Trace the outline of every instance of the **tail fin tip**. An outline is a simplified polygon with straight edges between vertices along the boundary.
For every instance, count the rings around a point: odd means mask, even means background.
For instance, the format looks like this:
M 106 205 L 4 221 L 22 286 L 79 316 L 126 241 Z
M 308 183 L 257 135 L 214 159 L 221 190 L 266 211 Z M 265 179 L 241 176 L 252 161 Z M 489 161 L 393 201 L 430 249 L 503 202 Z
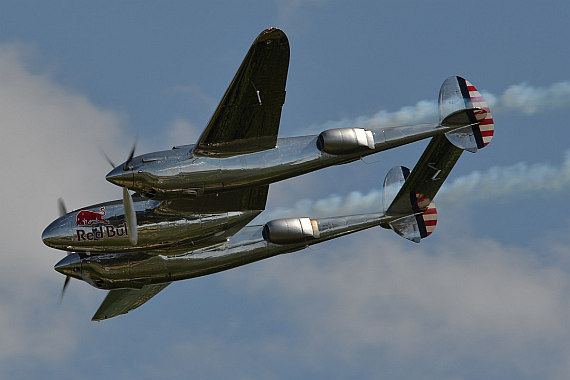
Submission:
M 440 123 L 443 125 L 457 123 L 465 123 L 465 127 L 457 129 L 446 134 L 449 141 L 457 147 L 466 150 L 473 152 L 488 145 L 492 139 L 494 134 L 494 121 L 487 103 L 483 97 L 472 83 L 461 77 L 457 76 L 451 76 L 445 80 L 441 87 L 439 97 L 439 105 Z

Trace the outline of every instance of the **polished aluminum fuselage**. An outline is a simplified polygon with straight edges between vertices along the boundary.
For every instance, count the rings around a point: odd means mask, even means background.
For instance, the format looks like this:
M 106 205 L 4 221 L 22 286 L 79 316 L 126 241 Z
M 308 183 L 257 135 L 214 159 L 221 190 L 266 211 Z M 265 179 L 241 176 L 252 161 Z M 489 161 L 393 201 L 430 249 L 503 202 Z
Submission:
M 53 248 L 76 252 L 87 252 L 91 254 L 137 252 L 151 252 L 155 255 L 161 254 L 172 255 L 222 242 L 235 233 L 258 215 L 262 210 L 252 210 L 229 212 L 190 213 L 185 215 L 165 214 L 162 209 L 163 202 L 137 196 L 133 202 L 137 217 L 138 243 L 133 246 L 129 239 L 122 201 L 113 201 L 90 206 L 67 214 L 52 222 L 45 230 L 42 236 L 44 243 Z M 80 214 L 85 212 L 103 214 L 99 220 L 85 223 L 78 219 Z
M 103 289 L 132 288 L 142 288 L 143 286 L 192 278 L 223 271 L 277 255 L 301 250 L 307 246 L 389 222 L 395 218 L 378 213 L 312 220 L 318 227 L 320 234 L 318 238 L 312 237 L 289 244 L 275 244 L 266 240 L 262 234 L 263 226 L 247 226 L 222 243 L 177 255 L 158 255 L 150 253 L 114 253 L 102 254 L 72 253 L 57 264 L 56 269 L 68 275 L 84 280 L 94 286 Z
M 47 246 L 71 252 L 55 267 L 61 272 L 104 289 L 127 288 L 139 288 L 145 285 L 191 278 L 225 270 L 276 255 L 302 249 L 306 246 L 381 224 L 385 225 L 396 217 L 372 214 L 314 220 L 320 231 L 318 236 L 277 244 L 266 239 L 262 233 L 263 226 L 246 226 L 264 209 L 248 209 L 200 211 L 187 211 L 169 208 L 167 203 L 179 200 L 201 202 L 202 197 L 215 196 L 231 191 L 265 185 L 333 165 L 343 164 L 377 152 L 447 132 L 454 128 L 434 124 L 391 128 L 367 131 L 370 138 L 367 147 L 343 154 L 330 154 L 317 147 L 318 135 L 278 139 L 275 149 L 229 157 L 215 157 L 193 156 L 193 145 L 178 147 L 168 151 L 156 152 L 135 157 L 125 170 L 123 165 L 115 168 L 107 177 L 110 181 L 152 197 L 135 196 L 133 200 L 137 223 L 138 241 L 134 246 L 129 239 L 124 209 L 121 200 L 94 205 L 72 212 L 59 218 L 47 227 L 42 237 Z
M 106 178 L 111 182 L 138 192 L 154 199 L 166 199 L 184 196 L 197 196 L 248 187 L 269 184 L 334 165 L 355 161 L 362 157 L 399 146 L 447 132 L 453 129 L 435 124 L 408 126 L 369 130 L 373 137 L 373 148 L 360 149 L 344 154 L 328 154 L 317 147 L 317 135 L 286 138 L 279 138 L 275 148 L 258 152 L 227 157 L 193 156 L 193 145 L 176 147 L 171 150 L 156 152 L 135 157 L 129 164 L 129 170 L 124 170 L 124 164 L 120 165 L 108 174 Z

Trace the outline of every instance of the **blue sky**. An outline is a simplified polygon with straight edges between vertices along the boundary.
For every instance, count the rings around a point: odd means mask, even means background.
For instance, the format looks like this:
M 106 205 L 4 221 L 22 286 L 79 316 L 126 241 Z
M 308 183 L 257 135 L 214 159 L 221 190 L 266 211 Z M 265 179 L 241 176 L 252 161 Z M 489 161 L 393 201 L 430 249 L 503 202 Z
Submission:
M 570 105 L 569 47 L 567 25 L 570 7 L 566 2 L 531 3 L 484 1 L 469 3 L 451 1 L 353 2 L 292 0 L 256 2 L 134 2 L 4 1 L 0 6 L 0 146 L 3 181 L 2 260 L 0 267 L 0 378 L 180 378 L 431 378 L 435 379 L 524 378 L 566 378 L 570 367 L 570 222 L 565 192 L 570 184 L 570 155 L 567 116 Z M 64 278 L 52 268 L 63 254 L 42 245 L 40 232 L 57 214 L 56 199 L 62 196 L 70 209 L 121 196 L 121 190 L 103 180 L 109 166 L 98 152 L 102 149 L 116 162 L 125 159 L 136 136 L 140 153 L 194 142 L 208 120 L 254 38 L 269 25 L 283 28 L 291 43 L 291 59 L 280 136 L 314 133 L 331 126 L 408 121 L 434 121 L 433 108 L 441 83 L 450 75 L 463 75 L 487 96 L 495 119 L 496 133 L 492 144 L 475 155 L 464 153 L 436 202 L 439 216 L 437 231 L 418 246 L 378 228 L 220 274 L 176 283 L 138 310 L 100 324 L 89 321 L 106 293 L 72 280 L 62 304 L 57 303 Z M 362 161 L 313 173 L 271 186 L 266 218 L 283 215 L 312 216 L 379 210 L 379 190 L 385 174 L 394 165 L 413 167 L 426 145 L 426 141 L 379 154 Z

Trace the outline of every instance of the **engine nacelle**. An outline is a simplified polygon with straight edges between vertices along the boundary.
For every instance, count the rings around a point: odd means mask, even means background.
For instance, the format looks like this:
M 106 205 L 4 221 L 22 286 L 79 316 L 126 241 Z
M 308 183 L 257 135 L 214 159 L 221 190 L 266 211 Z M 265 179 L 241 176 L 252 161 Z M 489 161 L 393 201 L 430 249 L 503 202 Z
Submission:
M 277 244 L 289 244 L 298 243 L 309 240 L 319 238 L 320 236 L 317 222 L 308 218 L 288 218 L 284 219 L 278 219 L 267 222 L 262 231 L 263 238 L 269 242 Z
M 317 143 L 318 149 L 327 153 L 335 155 L 353 153 L 367 149 L 374 149 L 375 147 L 374 137 L 371 131 L 360 128 L 339 128 L 324 131 L 318 136 Z

